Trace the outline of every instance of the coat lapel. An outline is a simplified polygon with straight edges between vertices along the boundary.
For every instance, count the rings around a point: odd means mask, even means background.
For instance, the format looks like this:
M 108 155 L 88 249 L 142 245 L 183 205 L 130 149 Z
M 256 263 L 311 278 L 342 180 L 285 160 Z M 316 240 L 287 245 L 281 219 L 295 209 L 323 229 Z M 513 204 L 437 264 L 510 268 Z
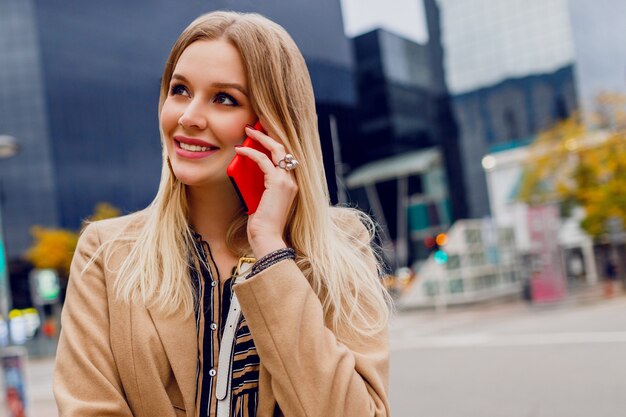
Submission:
M 182 394 L 187 415 L 191 415 L 190 412 L 195 408 L 196 384 L 196 376 L 198 356 L 198 346 L 196 325 L 194 315 L 190 315 L 185 319 L 182 314 L 177 314 L 166 316 L 159 313 L 154 306 L 148 309 L 150 315 L 153 321 L 163 345 L 174 375 Z
M 147 311 L 155 327 L 164 348 L 166 355 L 183 398 L 188 417 L 194 412 L 196 396 L 196 374 L 198 362 L 198 343 L 195 319 L 193 314 L 186 317 L 181 313 L 168 316 L 159 313 L 157 307 L 149 307 Z M 145 220 L 145 212 L 139 212 L 124 232 L 130 235 L 143 227 Z M 130 252 L 129 245 L 123 245 L 112 252 L 116 257 L 112 265 L 120 265 Z M 136 371 L 141 373 L 141 368 Z M 147 408 L 150 409 L 150 403 Z

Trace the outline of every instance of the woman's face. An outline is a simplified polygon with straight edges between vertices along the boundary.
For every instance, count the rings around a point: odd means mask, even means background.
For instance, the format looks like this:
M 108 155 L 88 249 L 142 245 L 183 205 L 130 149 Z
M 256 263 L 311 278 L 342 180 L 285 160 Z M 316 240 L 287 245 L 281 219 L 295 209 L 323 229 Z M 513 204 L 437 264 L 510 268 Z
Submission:
M 246 124 L 254 124 L 256 117 L 252 109 L 248 94 L 247 81 L 242 60 L 236 48 L 225 40 L 200 40 L 192 43 L 184 50 L 176 65 L 170 82 L 169 91 L 161 110 L 160 121 L 168 156 L 175 176 L 184 184 L 191 186 L 204 186 L 229 181 L 225 169 L 235 155 L 234 145 L 242 143 L 245 138 L 244 128 Z

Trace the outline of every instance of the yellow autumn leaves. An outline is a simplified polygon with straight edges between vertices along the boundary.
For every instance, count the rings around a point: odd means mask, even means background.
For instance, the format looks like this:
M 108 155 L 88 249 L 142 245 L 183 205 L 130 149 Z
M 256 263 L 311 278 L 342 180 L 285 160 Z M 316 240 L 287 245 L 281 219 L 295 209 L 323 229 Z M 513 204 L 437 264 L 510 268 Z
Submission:
M 78 239 L 79 233 L 70 230 L 57 228 L 49 228 L 38 226 L 33 226 L 31 231 L 34 241 L 32 246 L 28 249 L 24 255 L 25 259 L 29 260 L 37 268 L 42 269 L 46 268 L 55 269 L 64 275 L 67 276 Z M 107 203 L 99 203 L 96 207 L 93 215 L 88 218 L 88 221 L 93 221 L 120 216 L 120 212 L 117 208 Z
M 607 223 L 610 218 L 620 218 L 626 225 L 626 96 L 604 93 L 597 98 L 596 111 L 587 122 L 593 129 L 588 129 L 578 115 L 571 117 L 539 135 L 529 149 L 529 157 L 519 193 L 520 199 L 531 205 L 559 202 L 562 207 L 581 206 L 585 212 L 585 217 L 581 224 L 582 228 L 592 236 L 598 238 L 607 232 Z
M 78 240 L 78 233 L 64 229 L 45 228 L 40 226 L 32 226 L 31 233 L 34 239 L 34 244 L 25 254 L 25 258 L 31 262 L 35 268 L 42 269 L 48 268 L 62 271 L 64 274 L 68 273 L 73 254 Z

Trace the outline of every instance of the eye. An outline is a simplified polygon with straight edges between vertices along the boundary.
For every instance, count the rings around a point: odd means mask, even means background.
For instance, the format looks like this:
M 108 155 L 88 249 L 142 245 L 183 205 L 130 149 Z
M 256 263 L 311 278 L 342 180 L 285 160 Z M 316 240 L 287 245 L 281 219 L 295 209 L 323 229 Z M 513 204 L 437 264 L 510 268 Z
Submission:
M 223 104 L 229 106 L 238 106 L 238 102 L 230 95 L 225 93 L 218 93 L 215 95 L 214 102 L 215 102 L 219 104 Z
M 175 84 L 171 86 L 170 91 L 170 95 L 177 95 L 190 96 L 190 95 L 187 89 L 184 85 L 180 84 Z

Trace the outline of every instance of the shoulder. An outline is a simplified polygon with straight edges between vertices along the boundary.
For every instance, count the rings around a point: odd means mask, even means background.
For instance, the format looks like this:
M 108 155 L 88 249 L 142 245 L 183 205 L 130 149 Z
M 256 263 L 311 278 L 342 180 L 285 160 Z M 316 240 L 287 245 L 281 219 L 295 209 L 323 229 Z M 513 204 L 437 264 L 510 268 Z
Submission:
M 95 221 L 85 224 L 81 230 L 79 239 L 76 247 L 78 253 L 87 252 L 93 253 L 105 244 L 123 240 L 128 241 L 128 239 L 138 235 L 146 221 L 147 214 L 145 209 L 130 214 L 114 218 Z
M 91 236 L 96 235 L 102 242 L 124 235 L 131 235 L 141 230 L 146 220 L 147 214 L 145 209 L 133 213 L 118 217 L 90 222 L 81 230 L 81 237 L 86 236 Z
M 81 231 L 74 255 L 74 259 L 82 262 L 87 265 L 94 263 L 102 266 L 105 259 L 113 265 L 123 261 L 124 257 L 128 251 L 128 241 L 133 239 L 141 230 L 146 220 L 146 210 L 141 211 L 115 218 L 96 221 L 87 223 Z M 108 253 L 113 253 L 116 255 L 110 259 L 105 258 Z

